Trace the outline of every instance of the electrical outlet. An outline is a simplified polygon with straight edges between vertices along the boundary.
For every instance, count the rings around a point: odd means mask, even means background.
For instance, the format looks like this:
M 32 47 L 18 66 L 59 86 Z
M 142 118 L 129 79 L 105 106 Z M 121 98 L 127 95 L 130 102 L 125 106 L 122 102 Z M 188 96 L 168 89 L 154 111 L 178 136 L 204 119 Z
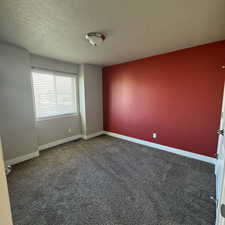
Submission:
M 68 130 L 68 133 L 71 133 L 72 131 L 72 129 L 70 127 Z
M 155 140 L 157 137 L 157 133 L 153 133 L 152 136 Z

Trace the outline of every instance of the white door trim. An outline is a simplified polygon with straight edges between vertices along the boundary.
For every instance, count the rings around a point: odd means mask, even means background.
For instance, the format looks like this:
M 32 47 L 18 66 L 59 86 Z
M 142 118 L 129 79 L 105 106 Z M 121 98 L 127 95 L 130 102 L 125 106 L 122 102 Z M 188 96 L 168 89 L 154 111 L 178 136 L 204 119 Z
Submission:
M 225 172 L 225 158 L 224 153 L 225 155 L 224 148 L 224 144 L 225 146 L 224 140 L 225 142 L 224 136 L 220 135 L 218 135 L 218 139 L 217 158 L 218 158 L 217 163 L 215 167 L 216 181 L 216 197 L 217 201 L 216 216 L 216 225 L 224 225 L 224 219 L 221 215 L 220 212 L 221 205 L 225 203 L 225 191 L 224 193 L 225 187 L 225 178 L 224 180 Z M 223 100 L 221 112 L 220 125 L 219 129 L 224 129 L 225 118 L 225 87 L 224 85 Z
M 8 190 L 6 177 L 5 172 L 5 167 L 3 159 L 3 155 L 1 141 L 0 139 L 0 197 L 1 201 L 0 208 L 0 225 L 13 225 L 12 220 L 11 208 L 10 206 Z

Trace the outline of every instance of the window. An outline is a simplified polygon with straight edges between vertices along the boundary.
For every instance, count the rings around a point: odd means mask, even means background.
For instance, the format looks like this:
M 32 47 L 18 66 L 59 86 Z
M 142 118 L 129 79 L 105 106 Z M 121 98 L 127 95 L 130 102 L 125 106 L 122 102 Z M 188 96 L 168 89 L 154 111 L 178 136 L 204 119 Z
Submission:
M 36 118 L 43 118 L 56 116 L 68 114 L 74 114 L 78 112 L 77 101 L 77 84 L 76 77 L 72 75 L 70 76 L 66 74 L 57 72 L 33 70 L 32 73 L 33 85 L 35 104 Z

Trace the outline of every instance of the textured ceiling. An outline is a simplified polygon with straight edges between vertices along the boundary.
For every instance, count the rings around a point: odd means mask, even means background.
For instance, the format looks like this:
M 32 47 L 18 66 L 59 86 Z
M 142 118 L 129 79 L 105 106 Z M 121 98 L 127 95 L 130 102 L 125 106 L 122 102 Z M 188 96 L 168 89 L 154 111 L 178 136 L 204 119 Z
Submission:
M 40 55 L 72 62 L 83 63 L 89 63 L 103 65 L 109 65 L 184 48 L 225 39 L 225 0 L 0 0 L 0 40 L 15 44 L 25 48 L 31 52 Z M 99 31 L 107 34 L 107 39 L 102 45 L 96 48 L 90 45 L 84 38 L 86 32 Z

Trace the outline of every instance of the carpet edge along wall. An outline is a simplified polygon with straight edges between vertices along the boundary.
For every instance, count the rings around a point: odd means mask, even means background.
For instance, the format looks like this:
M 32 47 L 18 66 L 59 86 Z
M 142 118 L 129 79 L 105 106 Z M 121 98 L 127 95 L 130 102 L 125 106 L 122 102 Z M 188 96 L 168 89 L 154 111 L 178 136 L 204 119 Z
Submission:
M 225 63 L 225 41 L 217 42 L 142 59 L 111 66 L 103 68 L 103 93 L 104 115 L 104 130 L 164 145 L 171 147 L 177 148 L 211 157 L 215 157 L 217 148 L 218 137 L 216 131 L 219 127 L 224 83 L 225 71 L 222 67 Z M 153 139 L 152 134 L 157 132 L 157 138 Z

